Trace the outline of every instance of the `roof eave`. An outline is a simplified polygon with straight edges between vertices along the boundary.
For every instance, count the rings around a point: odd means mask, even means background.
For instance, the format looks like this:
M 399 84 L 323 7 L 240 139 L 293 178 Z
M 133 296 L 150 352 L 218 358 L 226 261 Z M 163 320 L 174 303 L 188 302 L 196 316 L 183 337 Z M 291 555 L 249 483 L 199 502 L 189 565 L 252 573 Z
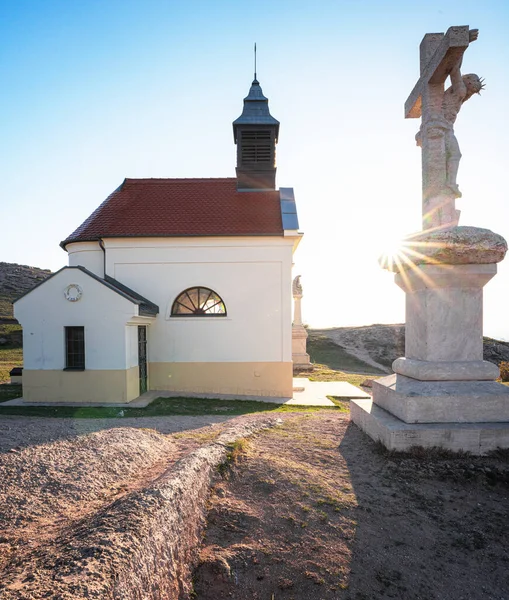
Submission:
M 67 240 L 61 243 L 67 245 L 75 243 L 89 242 L 108 239 L 137 238 L 193 238 L 200 237 L 204 238 L 211 237 L 259 237 L 284 236 L 284 230 L 282 226 L 281 229 L 276 232 L 240 233 L 220 233 L 194 234 L 190 233 L 160 234 L 162 233 L 148 234 L 137 233 L 131 234 L 102 234 L 101 236 L 93 237 L 85 237 Z

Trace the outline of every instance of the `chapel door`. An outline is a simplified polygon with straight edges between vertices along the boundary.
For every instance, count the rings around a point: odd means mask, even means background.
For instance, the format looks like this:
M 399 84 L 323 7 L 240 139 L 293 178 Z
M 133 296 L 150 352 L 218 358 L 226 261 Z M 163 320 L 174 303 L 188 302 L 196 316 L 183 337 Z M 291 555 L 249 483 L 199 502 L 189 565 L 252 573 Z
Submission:
M 138 354 L 139 376 L 139 391 L 140 395 L 147 391 L 147 326 L 138 326 Z

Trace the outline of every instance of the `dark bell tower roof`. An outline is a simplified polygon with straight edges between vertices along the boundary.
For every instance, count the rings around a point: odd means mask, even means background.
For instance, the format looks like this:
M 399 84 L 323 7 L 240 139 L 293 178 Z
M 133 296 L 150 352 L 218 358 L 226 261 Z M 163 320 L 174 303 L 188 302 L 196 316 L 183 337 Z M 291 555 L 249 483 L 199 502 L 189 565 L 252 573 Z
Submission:
M 236 170 L 238 191 L 249 191 L 274 190 L 276 174 L 276 146 L 279 134 L 279 121 L 270 115 L 268 100 L 264 95 L 255 74 L 248 96 L 244 100 L 243 113 L 233 123 L 234 142 L 237 146 L 237 163 Z
M 268 99 L 264 95 L 260 84 L 256 78 L 253 81 L 247 97 L 244 98 L 244 105 L 242 114 L 233 123 L 234 139 L 237 144 L 237 135 L 238 127 L 244 125 L 264 125 L 275 126 L 275 130 L 276 143 L 278 138 L 280 124 L 278 120 L 271 116 L 268 104 Z

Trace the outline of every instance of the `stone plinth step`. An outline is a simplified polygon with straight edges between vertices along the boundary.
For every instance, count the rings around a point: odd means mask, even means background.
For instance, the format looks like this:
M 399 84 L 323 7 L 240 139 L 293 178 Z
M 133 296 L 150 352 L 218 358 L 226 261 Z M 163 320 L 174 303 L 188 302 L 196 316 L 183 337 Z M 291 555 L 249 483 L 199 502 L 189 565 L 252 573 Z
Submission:
M 427 448 L 438 447 L 453 451 L 466 451 L 476 455 L 483 455 L 499 448 L 509 448 L 509 422 L 501 423 L 428 423 L 424 424 L 406 423 L 374 403 L 370 400 L 352 400 L 350 404 L 351 420 L 375 441 L 380 441 L 388 450 L 407 451 L 416 446 Z
M 373 399 L 376 404 L 407 423 L 456 423 L 509 422 L 509 388 L 494 381 L 421 381 L 398 374 L 394 374 L 389 376 L 373 381 Z

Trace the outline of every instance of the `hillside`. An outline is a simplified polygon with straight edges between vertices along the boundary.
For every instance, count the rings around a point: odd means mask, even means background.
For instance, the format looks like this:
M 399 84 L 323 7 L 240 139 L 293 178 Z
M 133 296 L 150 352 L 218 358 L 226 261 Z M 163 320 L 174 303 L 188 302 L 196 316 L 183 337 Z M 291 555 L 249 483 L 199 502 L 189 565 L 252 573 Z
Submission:
M 22 364 L 22 334 L 21 327 L 13 317 L 13 310 L 12 301 L 26 292 L 50 275 L 51 271 L 23 265 L 0 262 L 0 382 L 8 380 L 11 369 Z
M 5 319 L 12 319 L 13 315 L 12 305 L 12 301 L 32 288 L 51 274 L 50 270 L 11 263 L 0 262 L 0 320 Z
M 404 355 L 404 338 L 405 328 L 404 324 L 384 325 L 376 324 L 370 326 L 321 329 L 309 329 L 308 352 L 313 362 L 327 365 L 332 369 L 351 370 L 351 372 L 360 372 L 377 374 L 391 372 L 392 362 L 397 358 Z M 509 343 L 484 337 L 484 359 L 498 365 L 502 361 L 509 361 Z

